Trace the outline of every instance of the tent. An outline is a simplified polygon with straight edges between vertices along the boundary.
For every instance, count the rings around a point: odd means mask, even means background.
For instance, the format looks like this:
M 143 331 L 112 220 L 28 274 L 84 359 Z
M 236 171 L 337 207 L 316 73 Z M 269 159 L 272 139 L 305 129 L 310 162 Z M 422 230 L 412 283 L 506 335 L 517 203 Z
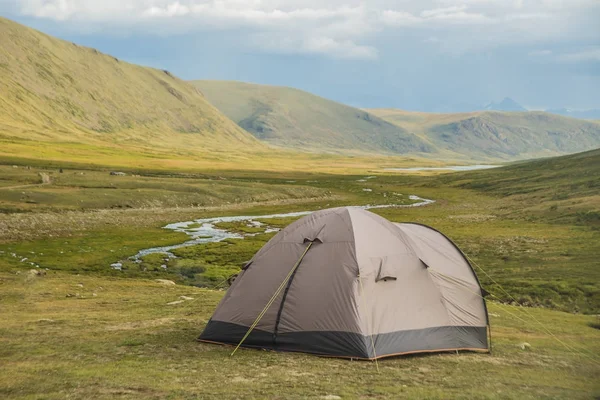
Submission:
M 489 322 L 482 288 L 469 262 L 453 242 L 439 232 L 427 226 L 409 223 L 395 224 L 373 213 L 357 207 L 342 207 L 318 211 L 299 219 L 282 230 L 260 249 L 244 267 L 219 304 L 200 337 L 199 341 L 238 345 L 254 323 L 258 322 L 241 346 L 282 351 L 293 351 L 359 359 L 374 359 L 401 354 L 458 350 L 489 351 L 488 332 Z

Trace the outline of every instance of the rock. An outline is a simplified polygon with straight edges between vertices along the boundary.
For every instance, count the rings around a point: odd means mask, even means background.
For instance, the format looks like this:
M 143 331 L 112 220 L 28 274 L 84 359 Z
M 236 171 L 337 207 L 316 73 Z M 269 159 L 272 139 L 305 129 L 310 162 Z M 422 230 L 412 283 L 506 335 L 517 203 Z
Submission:
M 81 287 L 81 288 L 85 286 L 81 283 L 79 283 L 75 286 L 80 287 Z
M 175 282 L 171 280 L 161 279 L 156 279 L 155 282 L 165 285 L 176 285 L 176 283 Z
M 64 297 L 70 298 L 72 297 L 76 297 L 76 294 L 69 293 Z
M 164 264 L 160 266 L 162 267 L 160 268 L 167 269 L 167 265 Z
M 179 297 L 179 299 L 184 300 L 192 300 L 195 298 L 191 297 L 182 295 L 182 296 Z
M 321 396 L 321 399 L 331 400 L 335 400 L 342 399 L 340 396 L 336 395 L 328 395 L 324 396 Z
M 33 278 L 42 276 L 46 275 L 46 272 L 43 270 L 36 269 L 32 269 L 28 271 L 27 276 L 29 278 Z
M 178 301 L 173 301 L 166 304 L 168 305 L 175 305 L 183 303 L 186 300 L 176 300 Z
M 96 293 L 92 293 L 93 298 L 94 297 L 97 297 L 97 294 Z
M 111 264 L 111 267 L 114 269 L 118 270 L 122 270 L 122 263 L 118 262 L 116 263 Z
M 525 342 L 519 344 L 519 348 L 524 351 L 528 351 L 531 350 L 531 345 L 529 343 Z

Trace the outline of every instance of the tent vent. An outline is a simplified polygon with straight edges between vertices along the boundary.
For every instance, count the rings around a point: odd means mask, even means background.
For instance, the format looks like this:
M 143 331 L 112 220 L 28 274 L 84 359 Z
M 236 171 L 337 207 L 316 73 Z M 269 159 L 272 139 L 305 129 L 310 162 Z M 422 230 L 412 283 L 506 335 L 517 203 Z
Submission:
M 379 271 L 375 282 L 383 281 L 385 282 L 389 280 L 397 280 L 395 269 L 393 264 L 387 260 L 387 257 L 379 260 Z

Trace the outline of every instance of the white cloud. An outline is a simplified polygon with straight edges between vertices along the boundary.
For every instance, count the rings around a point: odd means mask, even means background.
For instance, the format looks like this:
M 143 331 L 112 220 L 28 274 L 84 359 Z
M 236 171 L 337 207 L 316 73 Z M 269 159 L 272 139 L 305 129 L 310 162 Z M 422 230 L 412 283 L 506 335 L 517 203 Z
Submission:
M 440 50 L 467 51 L 474 48 L 489 47 L 507 44 L 550 43 L 557 40 L 597 39 L 600 35 L 600 0 L 377 0 L 123 0 L 0 0 L 23 15 L 60 21 L 86 27 L 95 26 L 109 31 L 116 26 L 121 31 L 140 31 L 151 34 L 183 33 L 202 30 L 230 30 L 243 29 L 249 33 L 239 40 L 250 42 L 256 49 L 287 53 L 300 52 L 339 58 L 372 59 L 377 57 L 376 39 L 380 36 L 403 39 L 405 31 L 414 31 L 421 35 L 420 41 L 436 36 Z M 0 11 L 7 7 L 0 4 Z
M 421 17 L 427 18 L 442 15 L 454 14 L 465 10 L 468 7 L 464 4 L 463 4 L 459 6 L 454 6 L 443 8 L 439 8 L 427 10 L 425 10 L 420 13 Z
M 422 19 L 410 13 L 405 11 L 386 10 L 382 12 L 382 16 L 381 18 L 383 22 L 389 25 L 398 26 L 406 26 L 415 25 L 422 22 Z
M 584 50 L 576 52 L 568 53 L 559 55 L 558 58 L 561 61 L 570 63 L 583 62 L 587 62 L 591 61 L 600 62 L 600 46 L 595 48 L 591 48 Z
M 543 57 L 548 56 L 552 54 L 552 51 L 547 49 L 542 49 L 544 50 L 537 50 L 529 52 L 529 56 L 536 57 Z

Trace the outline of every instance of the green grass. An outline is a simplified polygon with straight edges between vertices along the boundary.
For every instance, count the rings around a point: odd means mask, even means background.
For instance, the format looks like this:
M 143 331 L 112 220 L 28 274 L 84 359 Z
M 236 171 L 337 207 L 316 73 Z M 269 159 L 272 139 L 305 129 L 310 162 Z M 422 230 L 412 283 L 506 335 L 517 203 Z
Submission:
M 600 312 L 600 231 L 594 218 L 581 218 L 598 212 L 598 151 L 492 170 L 438 175 L 382 174 L 346 174 L 237 170 L 168 172 L 163 169 L 127 170 L 127 177 L 114 177 L 89 165 L 60 171 L 39 161 L 29 168 L 1 166 L 0 200 L 6 212 L 0 214 L 0 355 L 4 371 L 0 376 L 0 397 L 11 398 L 278 398 L 319 398 L 329 394 L 347 398 L 383 397 L 444 398 L 588 398 L 600 395 L 597 379 L 600 368 L 588 358 L 599 353 L 600 332 L 596 315 Z M 304 355 L 243 350 L 231 359 L 228 348 L 198 344 L 195 340 L 223 294 L 224 282 L 272 236 L 242 223 L 218 224 L 224 228 L 257 236 L 175 249 L 175 260 L 156 253 L 143 257 L 140 264 L 128 259 L 141 249 L 184 242 L 188 236 L 161 228 L 172 222 L 227 215 L 262 215 L 349 205 L 411 203 L 410 194 L 437 200 L 433 205 L 419 208 L 392 208 L 372 210 L 393 221 L 415 221 L 430 225 L 450 236 L 486 273 L 475 267 L 484 287 L 498 297 L 488 297 L 493 338 L 493 355 L 452 354 L 405 357 L 381 361 L 379 374 L 372 363 L 326 359 Z M 258 219 L 269 226 L 284 227 L 295 218 Z M 560 341 L 587 352 L 588 356 L 573 353 L 545 331 L 549 328 Z M 153 194 L 144 200 L 160 201 L 156 207 L 140 201 L 138 191 Z M 51 175 L 51 184 L 40 185 L 40 171 Z M 174 280 L 177 286 L 157 285 L 155 279 Z M 32 204 L 14 195 L 24 193 L 38 201 Z M 120 260 L 123 271 L 112 270 L 110 264 Z M 47 272 L 42 276 L 30 276 L 29 269 Z M 193 202 L 213 200 L 211 205 L 195 206 Z M 524 341 L 532 346 L 527 352 L 518 347 Z M 182 296 L 194 298 L 170 306 Z M 486 378 L 473 385 L 475 375 Z M 8 186 L 35 185 L 15 190 Z M 55 194 L 73 192 L 72 198 Z
M 600 368 L 587 357 L 600 353 L 600 331 L 589 326 L 596 318 L 539 309 L 529 310 L 535 318 L 554 332 L 557 338 L 570 346 L 574 345 L 588 356 L 572 352 L 547 335 L 542 327 L 525 319 L 528 315 L 517 308 L 490 303 L 493 354 L 459 353 L 394 358 L 379 361 L 379 373 L 374 363 L 324 358 L 301 354 L 268 352 L 242 349 L 230 358 L 231 348 L 199 343 L 195 341 L 224 292 L 181 286 L 166 286 L 147 280 L 122 279 L 50 272 L 46 276 L 30 278 L 24 275 L 0 273 L 0 301 L 0 358 L 4 361 L 0 378 L 0 397 L 15 399 L 43 398 L 47 399 L 80 398 L 110 399 L 117 398 L 202 398 L 211 399 L 256 398 L 317 399 L 332 395 L 348 398 L 476 398 L 487 399 L 590 398 L 600 394 L 597 378 Z M 193 298 L 174 305 L 166 304 L 179 300 L 181 295 Z M 519 346 L 525 342 L 532 346 L 524 352 Z
M 434 205 L 422 208 L 396 208 L 373 210 L 393 221 L 414 221 L 428 224 L 447 234 L 491 276 L 479 272 L 483 284 L 504 302 L 514 301 L 493 282 L 498 281 L 519 303 L 593 314 L 600 311 L 599 265 L 596 255 L 600 253 L 600 235 L 595 220 L 580 217 L 598 212 L 597 191 L 594 186 L 597 164 L 597 152 L 579 155 L 486 171 L 433 176 L 379 175 L 374 179 L 365 179 L 366 175 L 333 175 L 294 173 L 251 173 L 239 171 L 220 171 L 220 180 L 199 173 L 196 177 L 147 172 L 144 176 L 115 177 L 99 171 L 64 170 L 62 174 L 49 171 L 55 179 L 51 185 L 15 190 L 0 189 L 4 207 L 13 213 L 0 217 L 4 244 L 0 245 L 0 251 L 17 254 L 20 258 L 0 258 L 10 268 L 20 267 L 19 260 L 34 251 L 30 262 L 55 269 L 132 276 L 164 277 L 183 283 L 212 287 L 232 274 L 260 248 L 272 234 L 208 245 L 199 245 L 173 251 L 179 258 L 167 262 L 154 255 L 138 265 L 127 259 L 141 249 L 186 241 L 186 236 L 161 229 L 166 223 L 222 215 L 258 215 L 317 209 L 344 205 L 381 204 L 411 204 L 408 195 L 414 194 L 437 201 Z M 74 197 L 48 196 L 34 205 L 19 197 L 7 202 L 5 192 L 32 197 L 46 190 L 72 192 Z M 27 182 L 38 176 L 36 170 L 22 170 L 5 167 L 14 181 Z M 244 223 L 220 223 L 219 227 L 242 233 L 260 233 L 264 228 L 249 227 Z M 555 189 L 567 193 L 559 210 L 550 210 Z M 294 219 L 261 220 L 269 226 L 283 227 Z M 118 261 L 124 263 L 124 272 L 113 271 L 108 265 Z M 96 202 L 86 208 L 71 204 L 86 199 Z M 30 212 L 15 213 L 23 208 Z

